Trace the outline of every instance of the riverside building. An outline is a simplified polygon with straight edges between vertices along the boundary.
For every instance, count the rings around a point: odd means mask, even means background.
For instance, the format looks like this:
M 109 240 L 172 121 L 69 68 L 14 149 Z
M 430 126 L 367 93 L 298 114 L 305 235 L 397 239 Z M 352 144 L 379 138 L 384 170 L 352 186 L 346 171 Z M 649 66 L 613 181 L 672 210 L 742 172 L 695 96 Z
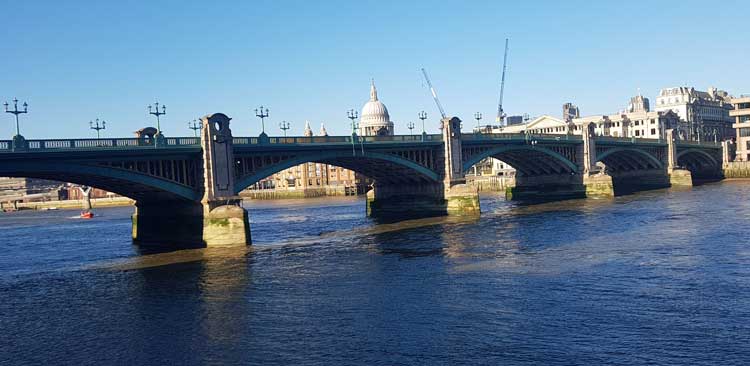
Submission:
M 750 161 L 750 94 L 748 95 L 743 95 L 738 98 L 734 98 L 730 101 L 735 110 L 730 111 L 730 116 L 734 118 L 734 122 L 733 127 L 736 133 L 736 154 L 735 161 Z
M 721 141 L 732 138 L 734 134 L 732 127 L 733 120 L 729 114 L 732 109 L 731 96 L 725 91 L 710 86 L 707 91 L 699 91 L 692 87 L 674 87 L 661 89 L 654 108 L 656 112 L 674 111 L 685 123 L 687 129 L 683 137 L 690 140 L 707 141 L 716 139 Z

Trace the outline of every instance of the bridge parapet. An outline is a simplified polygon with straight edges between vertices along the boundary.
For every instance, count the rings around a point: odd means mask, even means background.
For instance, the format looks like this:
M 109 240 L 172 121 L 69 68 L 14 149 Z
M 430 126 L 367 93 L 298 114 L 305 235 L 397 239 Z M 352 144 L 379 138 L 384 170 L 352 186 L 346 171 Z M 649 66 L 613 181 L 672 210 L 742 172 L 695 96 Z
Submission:
M 634 137 L 625 137 L 603 136 L 594 136 L 593 138 L 598 142 L 608 142 L 628 144 L 638 145 L 640 144 L 647 145 L 651 145 L 655 144 L 658 145 L 662 145 L 666 144 L 666 141 L 662 139 L 638 138 Z
M 246 145 L 300 145 L 323 144 L 352 144 L 353 136 L 291 136 L 289 137 L 269 137 L 267 142 L 263 142 L 257 137 L 233 137 L 233 144 L 241 146 Z M 374 144 L 379 143 L 397 143 L 401 142 L 408 143 L 431 142 L 438 142 L 442 141 L 442 135 L 395 135 L 391 136 L 356 136 L 354 143 Z
M 703 141 L 697 141 L 681 140 L 677 140 L 675 141 L 676 145 L 696 146 L 708 148 L 721 148 L 721 142 L 715 141 L 709 141 L 711 142 Z
M 581 141 L 582 139 L 580 135 L 544 134 L 507 133 L 492 133 L 488 134 L 484 133 L 466 133 L 462 135 L 462 141 L 474 141 L 513 140 L 529 140 L 562 141 Z
M 153 144 L 144 145 L 140 139 L 136 138 L 105 138 L 103 139 L 51 139 L 27 140 L 27 146 L 24 152 L 56 151 L 61 150 L 85 150 L 108 149 L 133 149 L 154 148 Z M 193 137 L 174 137 L 166 139 L 166 146 L 171 147 L 200 147 L 200 139 Z M 0 141 L 0 152 L 13 152 L 11 141 Z

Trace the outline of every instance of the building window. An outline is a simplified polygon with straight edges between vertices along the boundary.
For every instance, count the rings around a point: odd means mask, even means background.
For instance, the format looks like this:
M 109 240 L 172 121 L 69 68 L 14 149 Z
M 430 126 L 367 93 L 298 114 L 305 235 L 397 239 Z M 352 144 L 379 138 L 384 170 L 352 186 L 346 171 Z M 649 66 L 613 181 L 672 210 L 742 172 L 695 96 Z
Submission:
M 656 135 L 656 129 L 652 128 L 651 131 L 651 135 L 653 135 L 651 136 Z

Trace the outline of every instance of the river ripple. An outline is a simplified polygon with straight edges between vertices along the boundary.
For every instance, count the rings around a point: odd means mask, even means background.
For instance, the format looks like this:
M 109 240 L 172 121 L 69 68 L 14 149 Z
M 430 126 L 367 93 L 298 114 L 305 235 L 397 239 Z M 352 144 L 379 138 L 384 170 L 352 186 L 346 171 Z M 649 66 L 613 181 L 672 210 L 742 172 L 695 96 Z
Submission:
M 239 364 L 448 364 L 569 365 L 578 364 L 741 365 L 750 361 L 750 243 L 747 226 L 750 221 L 750 182 L 726 182 L 682 190 L 660 190 L 606 200 L 580 200 L 525 206 L 489 196 L 482 198 L 483 215 L 479 220 L 427 219 L 382 226 L 365 217 L 362 199 L 335 199 L 252 203 L 249 207 L 255 245 L 248 248 L 187 250 L 167 253 L 143 252 L 129 242 L 131 208 L 100 209 L 96 220 L 78 220 L 74 211 L 20 212 L 0 216 L 0 364 Z

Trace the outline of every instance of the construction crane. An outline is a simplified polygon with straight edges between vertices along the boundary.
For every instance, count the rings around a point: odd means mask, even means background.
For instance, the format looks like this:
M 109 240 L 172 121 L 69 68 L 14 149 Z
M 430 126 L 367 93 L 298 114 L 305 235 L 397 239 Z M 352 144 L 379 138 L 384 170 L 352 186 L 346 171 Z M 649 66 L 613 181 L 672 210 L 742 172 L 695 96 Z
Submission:
M 503 110 L 503 99 L 505 79 L 507 62 L 508 50 L 508 40 L 506 37 L 505 43 L 505 47 L 503 65 L 502 72 L 500 93 L 498 106 L 498 110 L 496 119 L 496 123 L 500 124 L 502 127 L 505 123 L 505 119 L 506 115 Z
M 445 119 L 446 115 L 433 87 L 425 69 L 423 67 L 421 70 L 423 74 L 424 78 L 428 85 L 431 93 L 436 104 L 440 112 L 443 119 Z

